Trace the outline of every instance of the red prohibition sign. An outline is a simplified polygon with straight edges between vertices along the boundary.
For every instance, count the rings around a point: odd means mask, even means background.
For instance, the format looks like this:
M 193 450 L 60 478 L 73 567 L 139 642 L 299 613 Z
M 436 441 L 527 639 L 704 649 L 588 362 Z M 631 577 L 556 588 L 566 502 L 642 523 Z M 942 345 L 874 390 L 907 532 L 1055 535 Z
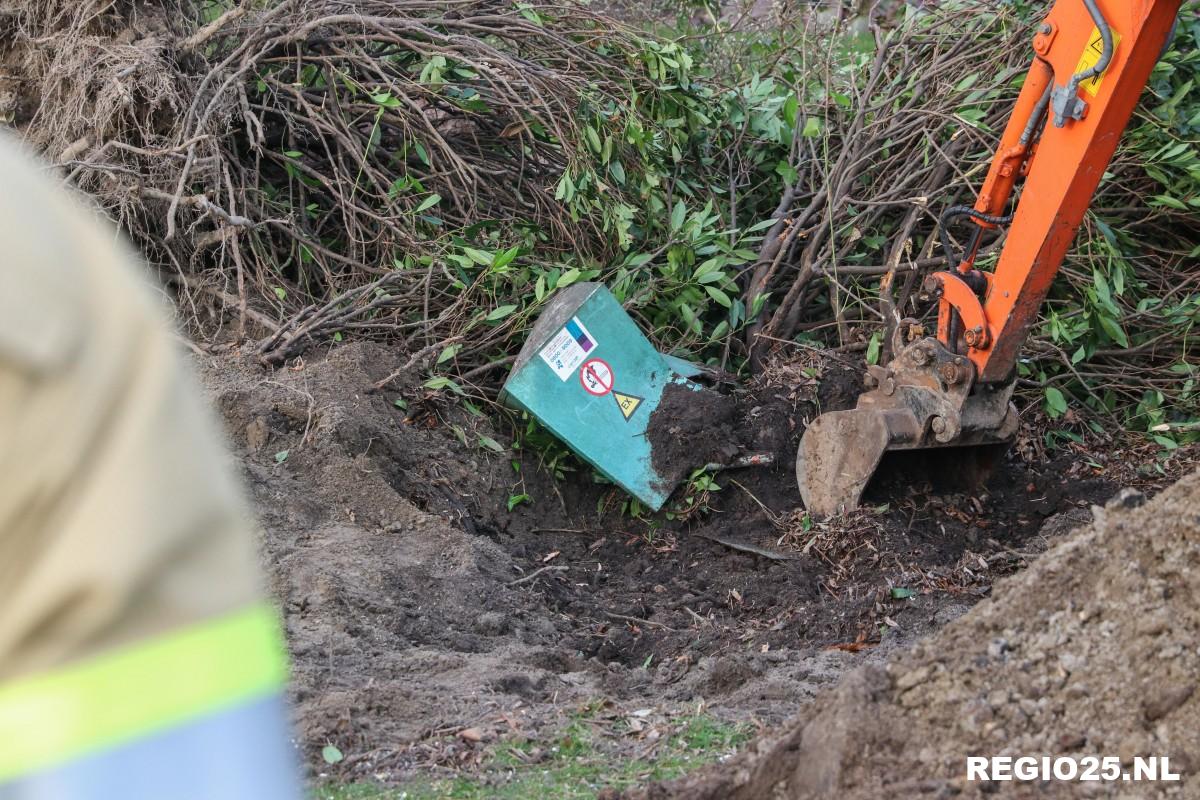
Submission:
M 602 359 L 594 358 L 584 363 L 579 371 L 580 381 L 585 391 L 595 396 L 602 396 L 607 394 L 612 390 L 613 382 L 613 372 L 609 364 Z

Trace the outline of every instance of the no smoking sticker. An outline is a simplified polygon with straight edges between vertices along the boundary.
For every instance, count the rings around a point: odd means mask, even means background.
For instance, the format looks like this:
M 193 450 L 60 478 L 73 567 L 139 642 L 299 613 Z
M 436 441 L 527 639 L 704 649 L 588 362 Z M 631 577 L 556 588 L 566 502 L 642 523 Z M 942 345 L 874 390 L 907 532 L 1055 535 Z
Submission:
M 595 396 L 602 396 L 608 394 L 612 389 L 614 376 L 610 365 L 601 359 L 591 359 L 584 363 L 579 371 L 580 381 L 585 391 Z

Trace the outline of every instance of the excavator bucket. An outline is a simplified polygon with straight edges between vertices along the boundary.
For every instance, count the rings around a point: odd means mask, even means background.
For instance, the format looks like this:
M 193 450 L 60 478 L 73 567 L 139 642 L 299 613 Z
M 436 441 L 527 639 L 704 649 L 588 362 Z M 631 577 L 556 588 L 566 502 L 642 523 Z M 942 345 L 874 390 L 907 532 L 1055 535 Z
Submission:
M 802 437 L 796 463 L 797 481 L 806 508 L 817 516 L 826 517 L 857 508 L 864 492 L 887 454 L 947 447 L 948 472 L 977 481 L 1014 436 L 1019 422 L 1011 401 L 1012 383 L 1000 386 L 976 385 L 972 362 L 949 351 L 937 339 L 927 338 L 905 347 L 887 367 L 871 366 L 867 376 L 868 391 L 859 397 L 856 409 L 823 413 L 810 424 Z

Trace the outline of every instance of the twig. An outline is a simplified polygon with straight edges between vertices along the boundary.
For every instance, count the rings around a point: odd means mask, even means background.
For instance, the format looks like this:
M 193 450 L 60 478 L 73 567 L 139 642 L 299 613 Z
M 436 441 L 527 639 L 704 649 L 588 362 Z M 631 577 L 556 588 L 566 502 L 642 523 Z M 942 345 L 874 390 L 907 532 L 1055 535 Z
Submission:
M 564 571 L 570 568 L 566 565 L 547 565 L 536 570 L 528 575 L 510 582 L 505 585 L 509 587 L 515 586 L 532 580 L 542 574 L 548 571 Z
M 734 549 L 765 557 L 769 559 L 780 561 L 793 560 L 796 556 L 742 541 L 704 532 L 700 532 L 696 535 Z
M 182 50 L 193 50 L 197 49 L 215 35 L 225 26 L 243 16 L 247 10 L 246 6 L 239 6 L 226 11 L 217 18 L 181 42 L 178 47 Z
M 612 619 L 650 626 L 674 632 L 678 630 L 671 627 L 660 623 L 640 618 L 602 610 L 602 614 Z

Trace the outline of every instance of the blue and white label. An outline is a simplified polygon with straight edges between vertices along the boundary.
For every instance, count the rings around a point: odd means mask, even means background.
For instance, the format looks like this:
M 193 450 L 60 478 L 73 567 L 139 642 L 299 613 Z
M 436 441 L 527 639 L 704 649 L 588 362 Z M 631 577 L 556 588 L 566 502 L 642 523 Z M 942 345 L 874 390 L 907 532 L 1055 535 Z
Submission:
M 578 317 L 572 317 L 566 324 L 541 350 L 539 354 L 561 380 L 565 381 L 574 374 L 590 353 L 596 349 L 598 343 L 583 324 Z

